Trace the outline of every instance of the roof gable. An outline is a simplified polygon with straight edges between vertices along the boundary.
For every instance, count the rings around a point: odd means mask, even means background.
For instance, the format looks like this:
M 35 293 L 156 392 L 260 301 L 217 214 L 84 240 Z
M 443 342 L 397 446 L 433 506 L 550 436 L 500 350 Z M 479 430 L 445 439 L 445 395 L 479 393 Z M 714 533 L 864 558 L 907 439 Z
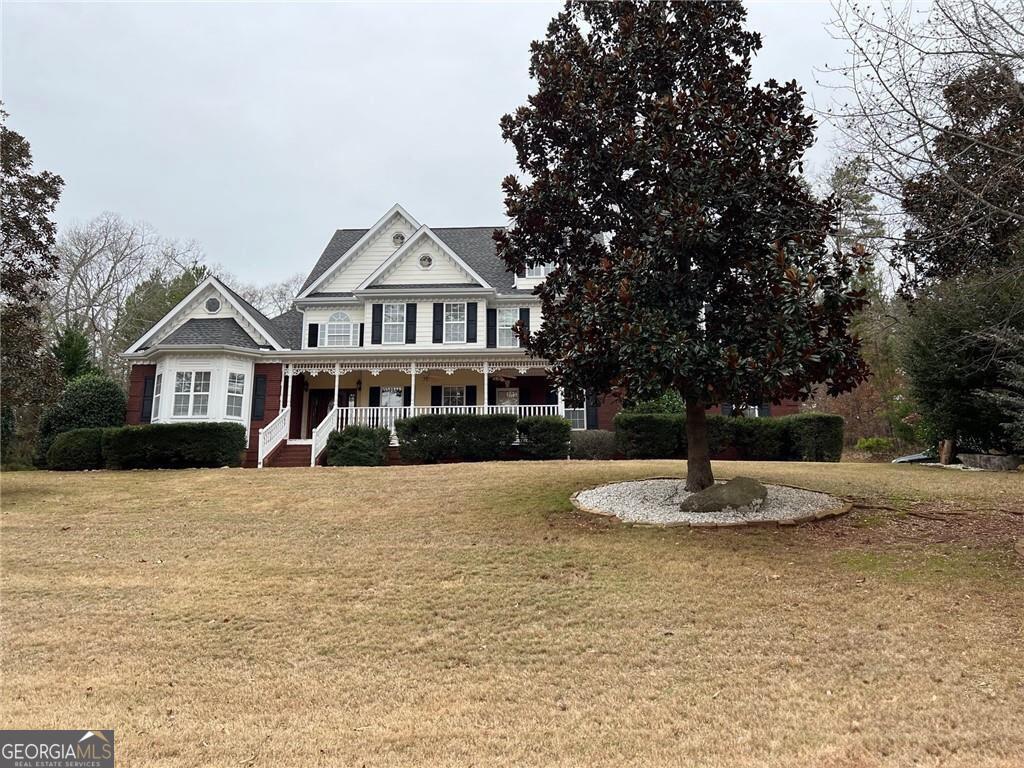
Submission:
M 413 285 L 435 286 L 456 284 L 487 288 L 492 287 L 454 251 L 427 227 L 423 226 L 359 285 L 358 290 L 381 287 Z M 425 255 L 430 256 L 431 264 L 427 270 L 420 266 L 420 258 Z
M 302 299 L 316 291 L 336 291 L 345 289 L 332 284 L 332 278 L 344 268 L 349 268 L 367 251 L 374 251 L 369 256 L 370 264 L 364 264 L 367 272 L 372 272 L 379 262 L 392 254 L 399 246 L 389 242 L 380 242 L 380 237 L 387 229 L 398 229 L 405 237 L 420 228 L 420 224 L 400 205 L 396 204 L 368 230 L 338 230 L 330 242 L 297 296 Z M 353 281 L 353 287 L 363 279 L 362 275 Z M 363 232 L 353 239 L 354 233 Z M 377 248 L 369 248 L 376 243 Z

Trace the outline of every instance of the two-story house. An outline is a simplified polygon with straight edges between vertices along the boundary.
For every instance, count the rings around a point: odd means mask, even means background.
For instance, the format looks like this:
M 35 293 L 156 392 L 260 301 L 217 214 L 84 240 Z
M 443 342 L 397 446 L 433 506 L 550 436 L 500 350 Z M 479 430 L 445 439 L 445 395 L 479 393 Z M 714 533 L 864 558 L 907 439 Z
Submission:
M 540 303 L 531 291 L 546 275 L 543 267 L 518 275 L 509 273 L 496 253 L 492 227 L 431 228 L 420 223 L 397 204 L 369 229 L 345 229 L 335 232 L 294 301 L 293 310 L 268 319 L 215 276 L 205 280 L 125 352 L 131 365 L 128 423 L 195 421 L 236 421 L 248 430 L 247 466 L 317 463 L 330 432 L 353 424 L 392 427 L 397 418 L 425 413 L 475 413 L 512 412 L 522 415 L 562 414 L 578 429 L 610 428 L 617 405 L 612 399 L 585 407 L 569 407 L 546 377 L 546 362 L 524 354 L 512 326 L 518 322 L 529 328 L 540 322 Z

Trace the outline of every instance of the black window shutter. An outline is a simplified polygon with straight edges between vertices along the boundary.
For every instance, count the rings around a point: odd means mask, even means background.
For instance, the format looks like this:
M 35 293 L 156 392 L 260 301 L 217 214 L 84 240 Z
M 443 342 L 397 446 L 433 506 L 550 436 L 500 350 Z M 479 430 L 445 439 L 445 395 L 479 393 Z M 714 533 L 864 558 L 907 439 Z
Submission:
M 486 311 L 486 348 L 497 348 L 497 309 L 489 307 Z
M 443 401 L 442 394 L 442 386 L 438 385 L 431 385 L 431 406 L 441 406 Z
M 477 302 L 468 302 L 466 306 L 467 310 L 466 335 L 466 339 L 467 343 L 477 343 L 477 316 L 478 306 Z
M 383 304 L 372 304 L 371 344 L 382 344 Z
M 558 401 L 558 392 L 555 386 L 549 386 L 546 392 L 546 404 L 551 405 L 557 405 Z
M 403 406 L 408 408 L 411 404 L 411 386 L 405 386 L 403 390 Z
M 152 411 L 155 376 L 145 376 L 143 384 L 143 390 L 140 419 L 140 423 L 150 423 L 152 418 Z
M 758 406 L 758 417 L 771 417 L 771 403 Z
M 359 346 L 362 347 L 364 346 L 364 336 L 365 324 L 360 322 L 359 327 Z
M 495 381 L 491 380 L 488 383 L 488 402 L 491 406 L 496 404 L 496 385 Z
M 520 308 L 519 315 L 519 322 L 525 334 L 530 334 L 530 310 L 527 306 L 523 308 Z
M 416 323 L 417 303 L 406 303 L 406 316 L 405 339 L 405 344 L 414 344 L 416 341 Z
M 315 323 L 311 323 L 308 327 L 307 346 L 310 348 L 314 348 L 318 347 L 318 337 L 319 325 Z
M 585 413 L 586 419 L 586 429 L 590 430 L 594 430 L 598 429 L 598 400 L 596 395 L 588 395 L 586 399 L 586 409 Z
M 724 416 L 728 416 L 732 415 L 733 409 L 732 404 L 727 403 L 723 403 L 720 407 L 721 414 Z
M 267 376 L 261 374 L 254 376 L 254 384 L 251 414 L 251 419 L 262 419 L 264 415 L 267 387 Z
M 433 303 L 433 318 L 432 343 L 443 343 L 443 317 L 444 307 L 443 303 Z
M 371 386 L 369 389 L 369 407 L 380 407 L 381 399 L 381 387 L 377 386 Z
M 467 385 L 465 388 L 465 402 L 467 406 L 473 406 L 477 405 L 477 385 Z

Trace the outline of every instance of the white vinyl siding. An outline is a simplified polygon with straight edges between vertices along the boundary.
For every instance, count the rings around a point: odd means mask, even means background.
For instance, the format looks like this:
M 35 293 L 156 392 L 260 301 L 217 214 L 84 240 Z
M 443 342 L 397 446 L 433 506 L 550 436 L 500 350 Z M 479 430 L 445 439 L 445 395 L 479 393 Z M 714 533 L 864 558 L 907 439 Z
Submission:
M 383 307 L 383 317 L 382 340 L 383 344 L 400 344 L 405 343 L 406 304 L 402 303 L 385 303 Z

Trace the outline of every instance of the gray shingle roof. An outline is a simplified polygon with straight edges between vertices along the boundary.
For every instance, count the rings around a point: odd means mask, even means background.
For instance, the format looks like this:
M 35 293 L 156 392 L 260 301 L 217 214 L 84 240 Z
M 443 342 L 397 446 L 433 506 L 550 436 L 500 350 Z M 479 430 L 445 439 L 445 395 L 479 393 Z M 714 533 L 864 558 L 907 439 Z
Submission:
M 496 227 L 460 227 L 430 228 L 436 235 L 499 293 L 513 293 L 514 274 L 507 272 L 504 264 L 496 253 L 496 244 L 492 237 Z M 321 276 L 369 230 L 363 229 L 345 229 L 336 231 L 300 290 L 300 293 Z
M 273 322 L 236 292 L 218 278 L 218 281 L 231 296 L 242 305 L 242 306 L 260 326 L 264 328 L 277 344 L 283 347 L 289 346 L 279 332 Z
M 255 349 L 261 348 L 243 328 L 232 318 L 194 318 L 189 320 L 158 343 L 162 345 L 227 345 Z
M 292 349 L 301 349 L 302 345 L 302 333 L 303 313 L 297 309 L 292 309 L 271 320 L 284 340 L 283 346 Z

